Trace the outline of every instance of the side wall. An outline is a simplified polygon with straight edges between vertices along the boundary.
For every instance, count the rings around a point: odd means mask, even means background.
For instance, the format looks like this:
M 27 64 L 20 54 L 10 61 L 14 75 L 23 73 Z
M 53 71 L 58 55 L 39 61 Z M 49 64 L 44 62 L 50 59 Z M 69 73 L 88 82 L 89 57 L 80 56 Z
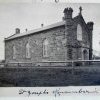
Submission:
M 69 31 L 69 37 L 67 35 L 66 37 L 65 26 L 62 26 L 58 27 L 43 31 L 44 32 L 36 33 L 31 35 L 18 38 L 11 40 L 5 42 L 5 56 L 6 62 L 31 62 L 54 61 L 59 61 L 74 60 L 78 59 L 79 60 L 88 60 L 89 58 L 89 51 L 90 47 L 89 34 L 84 23 L 78 19 L 73 22 L 74 23 Z M 48 57 L 44 57 L 43 54 L 43 42 L 46 38 L 48 41 Z M 82 41 L 78 41 L 77 38 L 77 26 L 79 23 L 82 27 Z M 30 47 L 30 52 L 31 57 L 30 58 L 26 58 L 26 44 L 29 43 Z M 13 59 L 13 46 L 15 46 L 17 52 L 16 53 L 16 59 Z M 68 42 L 67 44 L 65 43 Z M 70 39 L 68 38 L 70 37 Z M 71 59 L 68 59 L 69 58 Z
M 48 30 L 38 33 L 34 34 L 35 35 L 26 36 L 11 40 L 5 42 L 5 56 L 6 62 L 11 62 L 15 61 L 16 63 L 16 61 L 21 62 L 30 62 L 45 61 L 49 60 L 47 61 L 64 61 L 66 58 L 66 49 L 67 51 L 65 44 L 66 44 L 65 33 L 65 26 L 62 26 Z M 47 39 L 49 41 L 48 48 L 49 46 L 49 50 L 48 52 L 49 56 L 47 57 L 43 57 L 43 43 L 44 39 Z M 31 58 L 26 58 L 26 51 L 25 49 L 27 42 L 29 43 L 30 47 Z M 15 46 L 17 52 L 16 55 L 16 59 L 13 59 L 13 46 Z

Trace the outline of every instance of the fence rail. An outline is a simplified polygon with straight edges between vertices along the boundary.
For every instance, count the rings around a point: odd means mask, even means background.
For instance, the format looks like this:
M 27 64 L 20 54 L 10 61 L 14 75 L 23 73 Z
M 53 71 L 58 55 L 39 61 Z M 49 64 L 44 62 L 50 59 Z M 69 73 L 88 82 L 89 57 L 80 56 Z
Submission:
M 54 67 L 58 67 L 65 66 L 63 67 L 68 66 L 72 66 L 72 67 L 77 66 L 81 66 L 85 65 L 83 66 L 88 65 L 100 65 L 100 60 L 70 60 L 66 61 L 51 61 L 37 62 L 14 62 L 4 63 L 0 63 L 0 67 L 44 67 L 42 66 L 48 67 L 52 67 L 50 66 Z

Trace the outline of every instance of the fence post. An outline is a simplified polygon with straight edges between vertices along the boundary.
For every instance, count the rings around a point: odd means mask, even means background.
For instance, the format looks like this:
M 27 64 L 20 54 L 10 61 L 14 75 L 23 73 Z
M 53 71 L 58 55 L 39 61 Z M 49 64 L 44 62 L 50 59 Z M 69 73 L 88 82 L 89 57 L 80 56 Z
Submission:
M 51 61 L 49 64 L 51 68 Z
M 74 67 L 74 61 L 72 61 L 72 67 Z
M 31 66 L 32 68 L 32 64 L 31 62 Z
M 18 66 L 19 68 L 19 64 L 18 62 Z
M 74 61 L 72 61 L 72 75 L 75 75 L 74 74 Z M 74 77 L 75 76 L 73 76 L 73 77 Z
M 75 77 L 74 74 L 74 61 L 72 61 L 72 84 L 74 84 Z

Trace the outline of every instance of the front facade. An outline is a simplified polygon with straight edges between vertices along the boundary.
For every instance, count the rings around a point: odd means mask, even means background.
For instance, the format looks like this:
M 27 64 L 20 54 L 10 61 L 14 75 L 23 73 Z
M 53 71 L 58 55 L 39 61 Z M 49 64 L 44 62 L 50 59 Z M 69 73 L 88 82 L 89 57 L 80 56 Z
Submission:
M 5 58 L 6 62 L 35 62 L 54 61 L 58 61 L 77 60 L 87 60 L 92 59 L 92 38 L 93 22 L 90 22 L 86 23 L 82 15 L 82 9 L 80 6 L 80 11 L 78 15 L 77 16 L 73 18 L 72 16 L 73 10 L 72 8 L 65 8 L 64 10 L 64 14 L 63 21 L 38 29 L 30 31 L 28 31 L 25 33 L 20 33 L 20 31 L 17 27 L 16 31 L 16 34 L 5 39 Z

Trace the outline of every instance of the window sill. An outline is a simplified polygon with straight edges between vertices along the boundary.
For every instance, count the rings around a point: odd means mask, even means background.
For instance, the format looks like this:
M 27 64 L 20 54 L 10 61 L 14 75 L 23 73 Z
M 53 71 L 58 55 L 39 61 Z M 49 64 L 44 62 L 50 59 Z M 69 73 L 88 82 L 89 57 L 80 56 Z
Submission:
M 24 59 L 29 59 L 30 60 L 32 58 L 26 58 Z
M 43 56 L 44 60 L 45 59 L 49 58 L 49 56 Z

